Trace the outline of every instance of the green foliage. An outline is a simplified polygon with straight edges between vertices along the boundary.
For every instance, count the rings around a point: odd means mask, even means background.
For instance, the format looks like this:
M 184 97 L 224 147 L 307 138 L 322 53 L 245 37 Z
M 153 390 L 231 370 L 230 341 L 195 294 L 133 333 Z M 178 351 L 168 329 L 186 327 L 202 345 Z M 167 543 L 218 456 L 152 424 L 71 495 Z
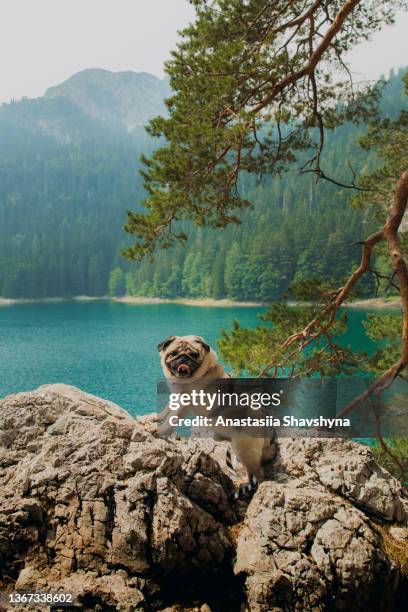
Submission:
M 141 148 L 148 151 L 151 146 L 143 132 L 143 142 L 123 132 L 112 133 L 71 109 L 72 132 L 82 129 L 82 139 L 64 141 L 47 136 L 31 128 L 31 115 L 37 108 L 37 101 L 24 101 L 1 107 L 0 124 L 0 296 L 15 298 L 67 297 L 84 294 L 101 296 L 108 294 L 108 283 L 110 271 L 119 266 L 126 273 L 130 265 L 121 258 L 120 252 L 126 245 L 123 232 L 124 207 L 142 198 L 143 192 L 137 177 L 137 158 Z M 64 106 L 53 110 L 58 117 L 67 117 Z M 51 123 L 50 109 L 42 111 L 41 118 Z
M 370 358 L 367 363 L 367 369 L 377 375 L 386 370 L 399 360 L 401 349 L 402 314 L 390 315 L 381 314 L 377 315 L 370 314 L 364 324 L 368 337 L 377 343 L 382 344 Z
M 117 266 L 110 274 L 109 279 L 108 290 L 110 296 L 124 296 L 126 292 L 126 281 L 125 276 L 121 269 Z
M 391 452 L 399 461 L 404 471 L 405 477 L 405 484 L 408 484 L 408 437 L 401 438 L 385 439 L 384 441 L 389 448 Z M 401 479 L 401 473 L 399 468 L 394 459 L 377 443 L 372 449 L 375 457 L 378 462 L 390 472 L 393 476 L 399 480 Z
M 350 246 L 376 227 L 362 209 L 349 207 L 349 192 L 326 182 L 317 182 L 310 176 L 299 177 L 294 169 L 279 177 L 266 177 L 260 183 L 246 173 L 240 180 L 241 190 L 247 199 L 253 202 L 253 206 L 240 214 L 241 224 L 217 230 L 206 228 L 198 228 L 184 222 L 181 229 L 190 236 L 188 242 L 176 245 L 164 252 L 158 250 L 153 261 L 145 259 L 132 265 L 129 274 L 132 279 L 130 290 L 135 295 L 163 295 L 167 279 L 174 264 L 181 267 L 183 280 L 178 293 L 172 292 L 170 297 L 197 297 L 197 290 L 190 291 L 190 263 L 202 253 L 201 282 L 195 284 L 201 288 L 201 297 L 223 298 L 267 302 L 279 300 L 292 283 L 309 277 L 311 273 L 339 284 L 359 261 L 361 249 Z M 363 150 L 357 145 L 361 132 L 355 125 L 346 124 L 333 131 L 326 140 L 325 155 L 325 166 L 329 174 L 336 174 L 346 180 L 350 162 L 357 172 L 373 171 L 378 162 L 377 154 Z M 384 86 L 382 101 L 383 114 L 395 112 L 394 96 L 401 100 L 401 71 Z M 360 286 L 361 296 L 370 295 L 375 287 L 374 280 L 367 277 Z M 164 271 L 164 286 L 153 286 L 151 280 L 157 271 Z M 236 271 L 234 275 L 230 263 L 233 256 L 236 261 Z M 205 282 L 210 275 L 211 283 Z
M 332 339 L 337 337 L 346 321 L 337 321 L 331 327 L 326 325 L 326 315 L 319 323 L 317 330 L 319 343 L 327 346 L 315 346 L 316 339 L 311 344 L 305 341 L 311 336 L 300 337 L 293 343 L 286 345 L 285 339 L 305 328 L 308 323 L 318 317 L 323 305 L 330 301 L 330 291 L 314 281 L 301 282 L 294 290 L 297 300 L 312 301 L 314 305 L 297 307 L 290 310 L 281 305 L 274 305 L 265 317 L 272 325 L 272 329 L 259 327 L 255 330 L 241 330 L 237 323 L 230 334 L 224 332 L 220 341 L 220 350 L 223 357 L 238 369 L 247 359 L 250 364 L 250 371 L 254 373 L 261 371 L 275 373 L 284 366 L 286 372 L 329 375 L 350 373 L 354 370 L 367 370 L 378 376 L 398 361 L 401 351 L 402 315 L 370 315 L 365 325 L 368 336 L 373 340 L 382 343 L 373 356 L 356 355 L 336 347 Z M 384 223 L 392 198 L 392 191 L 401 174 L 408 168 L 408 114 L 404 109 L 395 120 L 387 118 L 371 126 L 362 141 L 363 147 L 376 148 L 384 163 L 363 176 L 361 182 L 369 191 L 361 192 L 353 201 L 360 207 L 369 205 L 371 210 L 375 208 L 377 222 Z M 330 243 L 335 240 L 330 235 L 324 257 L 315 249 L 316 259 L 313 270 L 321 276 L 328 261 L 332 266 L 338 252 Z M 387 282 L 387 288 L 391 288 L 392 270 L 384 251 L 379 250 L 377 270 Z M 311 246 L 310 242 L 303 252 L 295 278 L 302 277 L 302 262 Z M 408 239 L 404 227 L 401 233 L 403 248 Z M 336 277 L 335 271 L 341 256 L 332 269 L 332 278 Z M 408 74 L 405 78 L 406 90 L 408 94 Z M 325 331 L 329 327 L 330 338 Z M 324 236 L 323 230 L 319 236 Z
M 361 140 L 361 146 L 368 151 L 375 151 L 383 163 L 372 172 L 362 176 L 361 183 L 368 191 L 360 192 L 353 200 L 354 206 L 364 209 L 369 209 L 371 214 L 379 224 L 383 225 L 388 214 L 393 197 L 393 192 L 396 183 L 408 166 L 408 113 L 407 108 L 408 82 L 408 72 L 403 77 L 405 88 L 405 96 L 403 100 L 403 109 L 395 118 L 387 117 L 370 127 L 367 134 Z M 398 294 L 398 287 L 394 287 L 392 263 L 389 256 L 387 243 L 382 243 L 376 250 L 376 269 L 380 274 L 378 281 L 378 294 Z M 403 254 L 408 255 L 408 233 L 406 223 L 402 222 L 399 232 L 399 237 Z M 391 107 L 389 115 L 395 116 L 396 109 Z
M 292 304 L 278 302 L 272 305 L 266 313 L 260 317 L 266 324 L 252 329 L 243 329 L 236 320 L 230 333 L 224 330 L 218 342 L 221 358 L 231 364 L 236 375 L 248 374 L 257 375 L 285 376 L 289 374 L 294 377 L 309 375 L 334 376 L 340 374 L 350 374 L 359 370 L 364 357 L 362 353 L 352 353 L 349 348 L 340 346 L 335 339 L 345 332 L 347 324 L 347 315 L 340 314 L 330 330 L 315 339 L 306 337 L 302 342 L 295 344 L 287 344 L 287 339 L 306 327 L 308 323 L 318 316 L 324 303 L 328 300 L 333 287 L 314 279 L 307 279 L 293 286 L 291 290 Z M 322 319 L 322 329 L 327 325 L 327 319 Z M 312 296 L 314 301 L 308 302 Z
M 223 227 L 246 220 L 252 196 L 246 175 L 280 174 L 298 159 L 303 170 L 313 172 L 316 178 L 328 178 L 326 155 L 330 131 L 348 122 L 366 121 L 375 115 L 378 89 L 357 92 L 341 70 L 350 76 L 344 61 L 348 51 L 383 25 L 392 22 L 395 12 L 407 2 L 337 2 L 238 0 L 193 0 L 197 20 L 182 33 L 182 39 L 166 67 L 174 94 L 167 102 L 170 116 L 153 119 L 148 132 L 166 142 L 145 162 L 146 213 L 129 213 L 126 229 L 140 240 L 124 253 L 138 261 L 158 247 L 166 248 L 186 240 L 185 219 L 199 226 Z M 225 265 L 223 279 L 216 284 L 236 300 L 250 291 L 252 298 L 274 299 L 295 283 L 296 304 L 291 308 L 279 303 L 273 305 L 263 319 L 267 325 L 244 331 L 236 321 L 230 333 L 223 332 L 219 345 L 222 357 L 238 372 L 304 375 L 348 374 L 363 367 L 362 357 L 338 346 L 334 340 L 346 329 L 346 316 L 336 313 L 343 294 L 309 278 L 313 274 L 325 280 L 350 275 L 357 261 L 346 254 L 344 235 L 352 227 L 345 215 L 342 227 L 334 227 L 334 221 L 343 211 L 335 201 L 315 218 L 286 209 L 286 192 L 278 216 L 275 198 L 265 207 L 256 233 L 234 232 L 228 251 L 224 249 Z M 403 112 L 396 122 L 386 118 L 373 124 L 361 143 L 368 149 L 377 147 L 386 164 L 377 170 L 375 153 L 372 167 L 364 166 L 364 193 L 355 202 L 376 204 L 377 214 L 364 229 L 359 225 L 360 243 L 386 214 L 383 197 L 390 196 L 399 169 L 406 169 L 405 143 L 407 118 Z M 201 247 L 187 255 L 183 272 L 184 289 L 194 295 L 207 290 L 196 263 L 202 252 Z M 334 166 L 335 185 L 346 188 L 338 166 Z M 382 366 L 389 357 L 382 353 L 370 367 Z M 369 334 L 382 332 L 374 320 L 370 321 Z M 299 180 L 294 185 L 294 194 L 299 195 Z M 346 158 L 349 165 L 352 157 L 347 149 Z M 383 269 L 387 264 L 384 259 L 379 261 Z M 254 236 L 260 241 L 255 247 Z
M 370 173 L 362 177 L 362 185 L 371 191 L 361 192 L 354 198 L 355 205 L 366 206 L 376 206 L 377 218 L 380 222 L 384 222 L 391 201 L 395 182 L 408 167 L 408 111 L 406 111 L 408 90 L 408 72 L 403 77 L 405 93 L 402 108 L 397 118 L 393 119 L 389 117 L 370 125 L 368 133 L 359 140 L 363 149 L 377 152 L 378 156 L 383 160 L 383 164 Z
M 315 274 L 339 284 L 359 259 L 359 248 L 349 246 L 371 230 L 364 210 L 347 206 L 348 193 L 324 182 L 317 183 L 309 176 L 299 178 L 294 171 L 279 177 L 267 177 L 260 183 L 247 174 L 241 177 L 241 192 L 253 203 L 253 207 L 241 213 L 242 224 L 218 230 L 183 224 L 183 229 L 190 237 L 189 241 L 157 254 L 154 261 L 128 262 L 119 255 L 126 246 L 122 229 L 124 207 L 143 198 L 143 191 L 137 176 L 137 156 L 141 149 L 148 151 L 152 146 L 144 135 L 109 134 L 109 138 L 96 129 L 82 141 L 61 143 L 24 128 L 31 106 L 26 102 L 23 111 L 17 102 L 5 115 L 0 116 L 0 296 L 19 298 L 65 297 L 76 295 L 107 295 L 110 273 L 119 266 L 125 276 L 127 293 L 131 295 L 170 297 L 209 297 L 268 302 L 280 299 L 291 284 Z M 325 157 L 327 170 L 347 177 L 349 158 L 356 170 L 374 170 L 377 158 L 373 153 L 360 151 L 356 145 L 359 132 L 355 125 L 343 125 L 332 133 L 326 142 Z M 396 115 L 402 97 L 401 74 L 397 74 L 385 85 L 382 102 L 383 113 Z M 226 262 L 231 260 L 230 251 L 234 244 L 238 247 L 238 266 L 234 275 L 231 265 L 226 275 Z M 72 115 L 72 126 L 90 129 L 85 120 Z M 368 295 L 374 286 L 368 278 L 361 295 Z M 194 280 L 186 257 L 194 267 Z
M 398 180 L 408 167 L 408 112 L 405 108 L 393 119 L 388 117 L 370 127 L 366 136 L 360 140 L 362 145 L 366 150 L 376 150 L 383 163 L 373 172 L 362 177 L 362 184 L 371 191 L 361 192 L 354 200 L 354 205 L 363 208 L 368 208 L 373 212 L 379 224 L 384 224 L 393 198 L 393 191 Z M 371 315 L 368 319 L 366 325 L 367 333 L 371 339 L 382 342 L 382 345 L 370 359 L 367 366 L 373 373 L 378 374 L 386 370 L 399 360 L 402 346 L 402 315 L 396 315 Z M 382 244 L 376 251 L 376 270 L 379 274 L 377 287 L 380 294 L 399 294 L 399 287 L 395 284 L 392 263 L 388 251 L 388 244 Z M 406 225 L 403 221 L 399 231 L 399 238 L 404 256 L 408 256 L 408 233 Z M 408 73 L 404 75 L 405 93 L 408 96 Z M 406 97 L 404 101 L 406 107 Z
M 154 290 L 151 280 L 156 271 L 166 270 L 165 279 L 169 275 L 173 264 L 181 265 L 183 278 L 181 291 L 171 297 L 197 297 L 197 291 L 190 291 L 189 264 L 202 253 L 201 284 L 201 297 L 224 298 L 265 302 L 280 300 L 291 284 L 307 278 L 312 274 L 339 284 L 359 262 L 360 248 L 350 246 L 375 228 L 363 210 L 349 207 L 349 192 L 326 182 L 317 182 L 310 176 L 299 177 L 295 169 L 279 177 L 266 177 L 260 182 L 247 174 L 242 176 L 240 181 L 241 191 L 254 205 L 240 214 L 241 223 L 218 230 L 197 227 L 183 222 L 182 229 L 189 237 L 188 242 L 175 245 L 164 252 L 157 250 L 153 261 L 147 258 L 131 266 L 133 294 L 146 295 L 146 281 L 150 295 Z M 328 172 L 346 179 L 350 162 L 356 171 L 373 170 L 378 162 L 375 154 L 363 151 L 357 146 L 361 131 L 354 125 L 347 124 L 338 128 L 327 138 L 325 152 L 325 166 Z M 402 91 L 400 73 L 395 78 L 399 88 L 391 80 L 384 88 L 382 102 L 384 114 L 394 108 L 393 96 Z M 374 289 L 374 280 L 367 277 L 361 285 L 361 296 L 369 295 Z M 164 288 L 156 286 L 156 295 L 161 296 Z M 231 258 L 235 259 L 236 270 L 233 274 Z M 206 283 L 209 274 L 212 282 Z M 188 256 L 188 266 L 183 265 Z
M 148 213 L 130 212 L 126 229 L 141 239 L 125 252 L 129 258 L 140 259 L 158 246 L 166 249 L 178 240 L 185 241 L 187 234 L 180 221 L 188 219 L 200 226 L 222 227 L 240 220 L 236 213 L 249 206 L 250 200 L 240 187 L 239 180 L 242 172 L 258 174 L 281 173 L 305 150 L 313 157 L 322 149 L 317 127 L 322 123 L 329 130 L 348 120 L 365 119 L 374 112 L 377 90 L 361 92 L 350 85 L 349 75 L 344 68 L 343 57 L 352 47 L 367 38 L 383 24 L 392 22 L 395 12 L 406 2 L 369 0 L 357 3 L 341 29 L 328 46 L 312 76 L 305 68 L 313 49 L 318 46 L 344 2 L 327 0 L 317 3 L 312 0 L 274 0 L 266 3 L 262 0 L 216 0 L 210 3 L 205 0 L 194 0 L 196 20 L 181 33 L 181 40 L 166 67 L 174 94 L 167 102 L 169 117 L 156 117 L 149 125 L 149 134 L 166 141 L 152 156 L 143 158 L 145 168 L 143 175 L 148 196 L 144 203 Z M 280 94 L 268 101 L 276 86 Z

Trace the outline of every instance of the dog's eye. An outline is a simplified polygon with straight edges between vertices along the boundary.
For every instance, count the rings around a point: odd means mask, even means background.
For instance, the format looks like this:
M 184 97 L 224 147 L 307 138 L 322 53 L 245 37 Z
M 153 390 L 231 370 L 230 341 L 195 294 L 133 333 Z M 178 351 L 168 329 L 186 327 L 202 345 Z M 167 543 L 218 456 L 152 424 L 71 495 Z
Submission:
M 177 353 L 175 351 L 171 351 L 173 352 L 170 352 L 168 356 L 171 358 L 176 356 Z
M 190 352 L 190 356 L 195 359 L 197 359 L 199 357 L 199 353 L 197 352 Z

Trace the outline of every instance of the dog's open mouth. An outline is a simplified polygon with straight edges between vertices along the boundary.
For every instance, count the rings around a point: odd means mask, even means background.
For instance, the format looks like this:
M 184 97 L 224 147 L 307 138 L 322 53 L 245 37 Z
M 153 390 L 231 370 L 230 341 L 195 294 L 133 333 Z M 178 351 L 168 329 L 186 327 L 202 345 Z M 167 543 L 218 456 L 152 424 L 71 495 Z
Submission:
M 187 378 L 192 376 L 194 372 L 197 368 L 195 363 L 189 363 L 186 359 L 182 359 L 184 360 L 178 361 L 178 360 L 169 365 L 171 371 L 173 375 L 179 378 Z
M 177 374 L 180 376 L 187 376 L 191 375 L 192 371 L 192 369 L 188 364 L 184 363 L 177 365 Z
M 196 371 L 199 367 L 201 362 L 198 358 L 193 357 L 188 354 L 180 354 L 175 356 L 170 356 L 166 364 L 174 377 L 181 378 L 189 378 L 193 376 Z

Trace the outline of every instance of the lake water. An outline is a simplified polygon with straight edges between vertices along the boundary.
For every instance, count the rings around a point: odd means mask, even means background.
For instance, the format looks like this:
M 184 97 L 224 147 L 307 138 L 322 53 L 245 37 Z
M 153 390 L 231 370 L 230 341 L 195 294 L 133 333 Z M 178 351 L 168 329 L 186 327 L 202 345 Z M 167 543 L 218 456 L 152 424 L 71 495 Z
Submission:
M 175 304 L 133 305 L 104 301 L 68 302 L 20 304 L 0 308 L 0 397 L 20 391 L 33 389 L 43 384 L 60 382 L 76 386 L 88 392 L 110 400 L 126 408 L 134 415 L 155 410 L 156 381 L 162 376 L 156 345 L 169 335 L 198 334 L 214 346 L 222 328 L 230 328 L 233 319 L 238 319 L 243 325 L 253 327 L 260 323 L 256 316 L 265 309 L 241 307 L 192 307 Z M 350 329 L 343 342 L 356 349 L 371 351 L 374 345 L 363 335 L 362 323 L 369 311 L 349 309 Z

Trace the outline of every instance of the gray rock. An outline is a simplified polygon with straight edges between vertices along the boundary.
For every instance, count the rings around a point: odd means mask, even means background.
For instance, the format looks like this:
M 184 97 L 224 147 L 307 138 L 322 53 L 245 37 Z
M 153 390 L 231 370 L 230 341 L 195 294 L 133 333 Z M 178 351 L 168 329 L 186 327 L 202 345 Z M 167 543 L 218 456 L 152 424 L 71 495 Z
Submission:
M 118 406 L 64 385 L 50 385 L 0 401 L 0 579 L 2 589 L 75 592 L 79 606 L 92 610 L 260 610 L 324 610 L 328 609 L 391 610 L 399 579 L 399 570 L 382 550 L 381 533 L 374 524 L 406 526 L 406 500 L 399 483 L 375 463 L 369 450 L 357 444 L 338 440 L 282 440 L 275 463 L 275 478 L 261 485 L 249 505 L 230 503 L 235 484 L 230 478 L 225 463 L 226 444 L 205 440 L 158 439 L 154 435 L 154 420 L 146 417 L 137 422 Z
M 376 463 L 369 448 L 348 440 L 334 439 L 283 439 L 280 445 L 280 450 L 276 470 L 296 475 L 304 480 L 311 480 L 320 483 L 330 490 L 351 501 L 369 515 L 388 521 L 403 522 L 407 520 L 408 512 L 407 500 L 401 495 L 402 490 L 401 484 L 384 469 Z
M 393 597 L 395 569 L 381 551 L 378 537 L 371 527 L 369 519 L 360 511 L 341 498 L 332 494 L 319 485 L 306 484 L 300 480 L 291 480 L 285 483 L 266 482 L 261 485 L 249 506 L 243 526 L 238 538 L 235 572 L 245 574 L 247 594 L 250 611 L 289 610 L 325 610 L 329 600 L 333 609 L 372 610 L 376 609 L 385 610 Z
M 2 574 L 10 578 L 14 588 L 26 590 L 71 590 L 91 608 L 98 602 L 117 609 L 134 610 L 146 600 L 158 600 L 157 575 L 171 575 L 173 580 L 195 571 L 210 574 L 225 562 L 232 548 L 227 525 L 234 518 L 226 499 L 232 486 L 216 462 L 198 449 L 186 448 L 171 441 L 158 440 L 140 427 L 127 413 L 117 406 L 63 385 L 53 385 L 7 398 L 0 403 L 0 429 L 2 436 L 0 459 L 0 553 Z

